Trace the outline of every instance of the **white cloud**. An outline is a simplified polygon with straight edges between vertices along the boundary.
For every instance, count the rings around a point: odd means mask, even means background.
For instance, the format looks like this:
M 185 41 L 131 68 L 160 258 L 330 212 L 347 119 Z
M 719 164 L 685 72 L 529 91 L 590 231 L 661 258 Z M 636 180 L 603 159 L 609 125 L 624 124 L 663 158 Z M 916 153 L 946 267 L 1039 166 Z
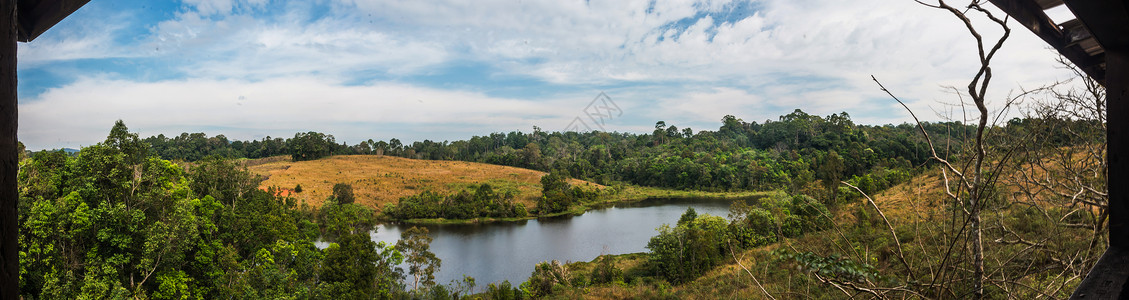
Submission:
M 297 5 L 283 15 L 272 18 L 258 18 L 248 13 L 234 13 L 209 17 L 214 11 L 187 11 L 178 13 L 174 18 L 158 23 L 148 41 L 150 48 L 161 49 L 163 56 L 180 59 L 181 69 L 192 78 L 222 78 L 263 79 L 277 77 L 319 75 L 341 79 L 362 71 L 375 73 L 410 74 L 446 61 L 447 54 L 442 43 L 419 40 L 371 29 L 357 27 L 354 19 L 329 17 L 316 18 Z
M 20 137 L 30 148 L 87 145 L 100 141 L 115 120 L 121 119 L 142 136 L 200 131 L 204 128 L 229 128 L 207 134 L 227 134 L 230 138 L 251 139 L 264 135 L 287 136 L 300 131 L 319 131 L 337 135 L 340 141 L 357 141 L 370 138 L 404 137 L 420 126 L 434 126 L 432 130 L 455 129 L 456 136 L 434 135 L 428 138 L 466 138 L 460 132 L 483 134 L 482 128 L 529 128 L 536 121 L 571 118 L 573 102 L 541 102 L 489 97 L 478 93 L 438 90 L 393 83 L 382 83 L 360 86 L 343 86 L 338 83 L 310 77 L 291 77 L 251 82 L 239 80 L 188 80 L 145 82 L 85 78 L 64 87 L 52 89 L 21 105 Z
M 51 62 L 85 59 L 117 58 L 134 57 L 140 56 L 135 45 L 122 45 L 115 41 L 123 30 L 127 29 L 130 25 L 127 21 L 129 15 L 119 12 L 97 11 L 101 15 L 96 18 L 85 15 L 80 15 L 66 19 L 29 43 L 18 43 L 17 56 L 20 69 L 42 65 Z
M 683 95 L 661 99 L 658 106 L 658 111 L 652 113 L 657 117 L 672 124 L 685 123 L 693 123 L 698 124 L 707 123 L 711 124 L 718 123 L 724 115 L 744 115 L 764 109 L 765 99 L 742 90 L 727 88 L 716 88 L 709 91 L 701 92 L 694 92 Z
M 167 133 L 205 130 L 200 128 L 231 128 L 250 138 L 259 134 L 288 135 L 299 130 L 317 130 L 357 138 L 388 127 L 438 139 L 470 137 L 457 132 L 485 133 L 539 125 L 551 130 L 568 122 L 578 110 L 576 100 L 605 87 L 612 87 L 616 101 L 633 116 L 610 128 L 614 130 L 645 130 L 656 119 L 711 127 L 726 113 L 757 122 L 800 108 L 817 115 L 847 111 L 860 123 L 898 123 L 910 120 L 904 111 L 869 79 L 872 73 L 927 121 L 937 119 L 932 110 L 948 111 L 939 101 L 957 101 L 940 86 L 965 86 L 977 68 L 975 44 L 962 24 L 948 12 L 927 8 L 910 1 L 763 0 L 751 2 L 749 11 L 732 11 L 741 1 L 402 1 L 356 0 L 317 2 L 251 0 L 189 0 L 169 18 L 149 28 L 149 35 L 122 44 L 114 33 L 122 29 L 112 22 L 55 38 L 36 45 L 21 46 L 21 64 L 88 58 L 147 56 L 165 61 L 186 78 L 156 82 L 98 79 L 98 74 L 51 90 L 22 105 L 23 136 L 45 145 L 100 137 L 113 119 L 124 118 L 133 127 L 158 128 Z M 1054 56 L 1035 35 L 1013 24 L 1011 39 L 996 58 L 990 99 L 998 102 L 1019 84 L 1028 87 L 1066 77 L 1066 72 L 1054 69 Z M 547 82 L 558 92 L 532 93 L 525 99 L 491 97 L 472 91 L 488 89 L 458 82 L 390 83 L 404 77 L 441 72 L 446 67 L 467 61 L 492 68 L 504 78 L 528 76 Z M 993 38 L 1000 33 L 981 18 L 973 18 L 986 37 Z M 74 119 L 79 126 L 50 121 Z M 440 89 L 434 86 L 456 86 L 463 90 Z

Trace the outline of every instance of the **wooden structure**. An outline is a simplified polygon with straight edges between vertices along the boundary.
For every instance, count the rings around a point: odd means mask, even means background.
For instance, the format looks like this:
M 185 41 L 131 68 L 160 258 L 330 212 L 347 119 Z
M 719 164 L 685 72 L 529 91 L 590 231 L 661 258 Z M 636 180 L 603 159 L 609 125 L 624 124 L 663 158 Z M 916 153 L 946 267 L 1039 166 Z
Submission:
M 1129 33 L 1129 1 L 1119 0 L 989 0 L 995 5 L 1058 51 L 1065 57 L 1106 88 L 1108 187 L 1108 213 L 1109 247 L 1073 294 L 1073 299 L 1129 299 L 1129 287 L 1125 284 L 1129 276 L 1129 119 L 1120 118 L 1129 115 Z M 1056 24 L 1045 11 L 1065 4 L 1076 18 Z
M 16 58 L 17 42 L 30 42 L 67 16 L 88 2 L 88 0 L 0 0 L 0 41 L 0 266 L 0 300 L 19 300 L 18 222 L 18 213 L 17 209 L 18 197 L 17 182 L 18 162 L 17 129 L 18 125 L 17 102 L 17 63 Z

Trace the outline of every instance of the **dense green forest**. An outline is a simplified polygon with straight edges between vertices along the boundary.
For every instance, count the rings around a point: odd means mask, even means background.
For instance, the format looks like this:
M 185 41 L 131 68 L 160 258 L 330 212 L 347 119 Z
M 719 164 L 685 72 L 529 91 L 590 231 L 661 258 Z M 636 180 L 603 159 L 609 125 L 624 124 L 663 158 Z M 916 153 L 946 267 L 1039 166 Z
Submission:
M 183 166 L 152 155 L 147 144 L 129 131 L 119 120 L 103 143 L 83 148 L 75 157 L 60 151 L 42 151 L 21 162 L 20 179 L 20 294 L 27 299 L 99 299 L 103 298 L 202 299 L 277 299 L 400 298 L 433 295 L 448 297 L 463 292 L 438 285 L 406 289 L 404 271 L 395 266 L 428 257 L 425 232 L 405 233 L 406 245 L 385 245 L 372 242 L 367 234 L 373 225 L 373 212 L 364 206 L 332 200 L 319 209 L 296 205 L 294 199 L 275 196 L 274 191 L 258 190 L 258 180 L 235 162 L 211 156 Z M 320 250 L 314 243 L 321 236 L 337 241 Z M 409 276 L 429 275 L 435 269 L 411 270 Z

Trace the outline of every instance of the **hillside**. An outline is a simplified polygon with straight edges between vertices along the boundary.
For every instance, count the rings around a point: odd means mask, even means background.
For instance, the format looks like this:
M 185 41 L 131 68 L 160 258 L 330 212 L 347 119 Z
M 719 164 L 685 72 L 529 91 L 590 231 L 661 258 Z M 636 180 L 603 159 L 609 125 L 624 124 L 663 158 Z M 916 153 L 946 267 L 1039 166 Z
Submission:
M 765 291 L 778 299 L 795 298 L 837 298 L 866 295 L 864 291 L 852 290 L 850 285 L 887 284 L 906 278 L 906 266 L 897 260 L 899 244 L 890 237 L 890 230 L 864 198 L 840 205 L 834 216 L 834 228 L 784 240 L 778 243 L 731 253 L 725 262 L 695 280 L 679 285 L 651 285 L 640 279 L 649 275 L 645 267 L 648 256 L 643 253 L 618 255 L 612 261 L 622 270 L 625 282 L 636 282 L 628 285 L 603 285 L 579 289 L 570 289 L 549 298 L 651 298 L 714 299 L 719 298 L 766 299 Z M 1081 209 L 1068 209 L 1069 203 L 1055 202 L 1053 193 L 1045 193 L 1029 199 L 1020 192 L 1025 185 L 1008 180 L 1000 183 L 1003 202 L 990 205 L 992 213 L 985 216 L 986 223 L 998 226 L 985 231 L 986 257 L 1009 257 L 1009 261 L 987 263 L 987 268 L 1029 288 L 1006 291 L 990 287 L 992 292 L 998 294 L 1010 293 L 1021 298 L 1034 298 L 1038 295 L 1054 298 L 1067 298 L 1088 268 L 1073 266 L 1092 264 L 1104 248 L 1103 241 L 1091 246 L 1092 229 L 1076 225 L 1054 225 L 1058 221 Z M 944 238 L 952 212 L 945 202 L 950 200 L 943 192 L 945 182 L 940 171 L 933 170 L 919 174 L 908 181 L 871 195 L 897 232 L 908 263 L 916 275 L 928 278 L 937 270 L 938 258 L 951 249 Z M 571 263 L 570 271 L 583 274 L 592 272 L 598 261 Z M 1006 263 L 1015 259 L 1027 266 L 1037 266 L 1038 270 L 1018 272 Z M 784 255 L 788 253 L 812 253 L 817 260 L 805 262 Z M 1061 271 L 1065 264 L 1059 257 L 1078 256 L 1069 266 L 1078 270 Z M 969 251 L 958 248 L 950 258 L 959 259 Z M 850 261 L 861 262 L 874 267 L 856 267 Z M 1004 171 L 1010 175 L 1020 173 L 1014 167 Z M 1079 220 L 1093 220 L 1080 216 L 1071 216 Z M 1032 164 L 1019 164 L 1029 170 Z M 1032 241 L 1037 247 L 1028 246 L 1027 241 Z M 1052 167 L 1051 172 L 1062 171 Z
M 332 194 L 332 186 L 337 183 L 352 184 L 357 202 L 380 210 L 386 203 L 395 203 L 399 198 L 429 191 L 444 193 L 455 192 L 477 184 L 488 183 L 500 192 L 512 192 L 517 201 L 533 208 L 541 192 L 540 178 L 545 172 L 513 167 L 458 161 L 421 160 L 379 155 L 341 155 L 310 161 L 292 162 L 286 157 L 277 157 L 246 161 L 249 170 L 266 178 L 261 184 L 260 188 L 278 187 L 283 193 L 304 201 L 311 206 L 320 207 L 323 201 Z M 571 180 L 573 185 L 597 185 L 586 181 Z M 303 187 L 301 193 L 293 193 L 293 188 L 299 184 Z

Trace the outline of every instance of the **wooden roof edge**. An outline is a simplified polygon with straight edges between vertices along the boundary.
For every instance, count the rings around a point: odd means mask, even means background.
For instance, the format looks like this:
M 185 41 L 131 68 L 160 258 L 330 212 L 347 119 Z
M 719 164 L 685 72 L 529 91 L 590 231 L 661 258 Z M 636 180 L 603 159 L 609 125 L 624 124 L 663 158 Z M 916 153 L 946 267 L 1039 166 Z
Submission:
M 17 40 L 21 42 L 30 42 L 66 17 L 90 1 L 91 0 L 18 0 L 17 7 L 18 28 Z
M 1101 65 L 1103 61 L 1100 56 L 1091 56 L 1082 48 L 1070 43 L 1065 35 L 1053 21 L 1048 17 L 1039 4 L 1032 0 L 988 0 L 1005 12 L 1021 25 L 1034 33 L 1061 54 L 1081 69 L 1089 76 L 1104 85 L 1105 81 L 1105 72 Z
M 1068 0 L 1064 2 L 1072 12 L 1083 24 L 1090 33 L 1106 51 L 1129 51 L 1129 6 L 1123 1 Z

